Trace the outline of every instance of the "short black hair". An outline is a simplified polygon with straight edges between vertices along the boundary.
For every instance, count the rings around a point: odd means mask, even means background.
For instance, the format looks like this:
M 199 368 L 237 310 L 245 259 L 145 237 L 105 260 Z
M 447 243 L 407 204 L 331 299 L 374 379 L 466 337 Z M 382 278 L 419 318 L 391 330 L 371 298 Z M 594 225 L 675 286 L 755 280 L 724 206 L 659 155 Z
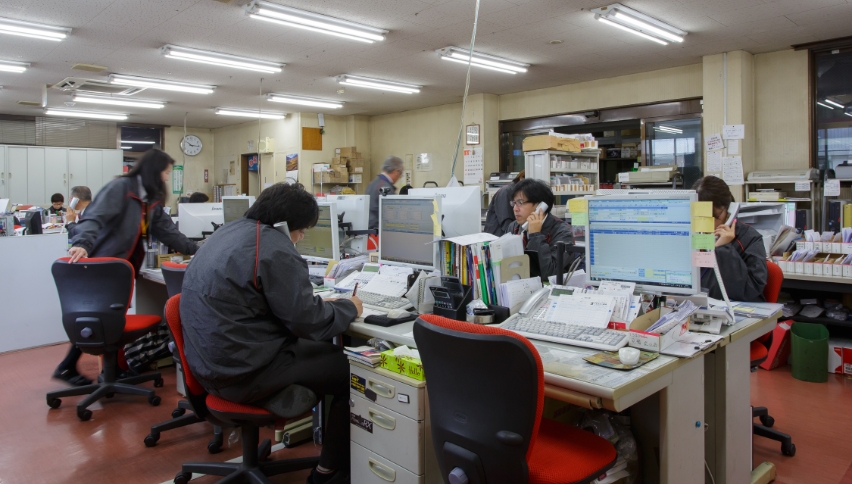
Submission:
M 189 203 L 203 203 L 208 202 L 209 198 L 205 193 L 201 192 L 194 192 L 189 198 Z
M 734 198 L 727 183 L 719 177 L 713 176 L 706 176 L 697 180 L 691 188 L 697 192 L 699 201 L 711 201 L 714 207 L 728 209 Z
M 147 202 L 151 202 L 158 201 L 164 204 L 166 196 L 166 185 L 162 178 L 161 174 L 172 165 L 176 162 L 172 157 L 165 152 L 159 149 L 153 148 L 144 153 L 144 154 L 124 176 L 131 178 L 141 177 L 141 181 L 146 193 Z
M 64 203 L 64 196 L 60 193 L 56 193 L 51 196 L 51 203 L 55 203 L 59 202 L 60 203 Z
M 547 203 L 548 207 L 546 213 L 549 213 L 553 206 L 555 201 L 553 193 L 550 187 L 542 181 L 534 179 L 526 179 L 526 178 L 516 183 L 513 187 L 511 195 L 513 201 L 518 193 L 522 193 L 528 202 L 532 202 L 535 206 L 542 202 Z
M 290 184 L 279 182 L 263 190 L 255 202 L 245 214 L 246 218 L 257 220 L 266 225 L 273 225 L 280 222 L 287 222 L 289 231 L 299 230 L 315 226 L 319 216 L 319 209 L 315 197 L 300 184 Z

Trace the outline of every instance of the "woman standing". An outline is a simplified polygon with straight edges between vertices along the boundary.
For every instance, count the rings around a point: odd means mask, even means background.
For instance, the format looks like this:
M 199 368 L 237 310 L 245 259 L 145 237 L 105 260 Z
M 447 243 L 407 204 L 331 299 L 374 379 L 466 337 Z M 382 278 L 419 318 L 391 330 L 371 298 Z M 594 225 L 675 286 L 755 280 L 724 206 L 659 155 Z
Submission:
M 86 217 L 76 224 L 68 255 L 72 264 L 86 257 L 112 257 L 129 260 L 138 275 L 146 255 L 146 246 L 153 237 L 181 253 L 190 255 L 196 252 L 198 245 L 180 233 L 163 208 L 166 196 L 166 183 L 170 180 L 174 159 L 160 149 L 152 149 L 145 153 L 129 172 L 105 185 L 86 210 Z M 73 345 L 67 356 L 56 369 L 53 376 L 75 385 L 84 385 L 92 382 L 79 374 L 75 366 L 82 352 Z

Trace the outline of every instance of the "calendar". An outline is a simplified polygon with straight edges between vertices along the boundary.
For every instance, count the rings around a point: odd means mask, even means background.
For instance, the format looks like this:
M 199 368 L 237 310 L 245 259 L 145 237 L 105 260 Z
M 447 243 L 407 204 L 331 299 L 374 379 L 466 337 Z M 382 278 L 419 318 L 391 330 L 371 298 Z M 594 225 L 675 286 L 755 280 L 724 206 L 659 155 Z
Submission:
M 464 170 L 463 181 L 465 186 L 480 185 L 483 183 L 484 173 L 484 163 L 482 153 L 482 148 L 472 148 L 464 150 Z

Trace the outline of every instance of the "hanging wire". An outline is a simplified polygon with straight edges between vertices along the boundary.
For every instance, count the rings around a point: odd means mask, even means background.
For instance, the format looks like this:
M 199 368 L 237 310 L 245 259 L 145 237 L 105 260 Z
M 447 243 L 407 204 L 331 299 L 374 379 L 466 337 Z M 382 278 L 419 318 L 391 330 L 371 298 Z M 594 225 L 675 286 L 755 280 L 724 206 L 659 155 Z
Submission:
M 472 57 L 474 48 L 480 4 L 480 0 L 476 0 L 474 21 L 469 53 L 469 59 L 464 93 L 462 107 L 460 123 L 457 140 L 453 154 L 453 160 L 451 170 L 451 180 L 455 175 L 455 170 L 457 162 L 459 149 L 461 145 L 462 135 L 463 137 L 466 106 L 470 82 L 470 76 L 472 65 Z

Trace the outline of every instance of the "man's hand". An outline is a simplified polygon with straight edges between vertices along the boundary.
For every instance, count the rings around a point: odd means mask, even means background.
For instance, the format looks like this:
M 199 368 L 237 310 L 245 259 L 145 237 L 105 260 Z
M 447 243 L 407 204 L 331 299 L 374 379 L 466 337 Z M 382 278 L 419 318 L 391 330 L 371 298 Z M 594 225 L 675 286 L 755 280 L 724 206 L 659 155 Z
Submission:
M 540 233 L 545 216 L 546 215 L 537 210 L 528 216 L 527 223 L 529 224 L 527 229 L 529 234 Z
M 76 211 L 73 209 L 69 207 L 67 207 L 65 218 L 66 223 L 78 222 L 77 221 L 78 215 Z
M 79 247 L 73 247 L 67 252 L 70 258 L 70 263 L 74 263 L 78 261 L 82 258 L 88 257 L 88 254 L 85 248 Z
M 715 246 L 718 247 L 725 245 L 731 242 L 735 239 L 736 235 L 735 234 L 736 221 L 735 219 L 730 227 L 726 225 L 721 225 L 716 228 L 715 233 L 718 238 L 716 241 Z
M 354 296 L 349 299 L 356 307 L 357 313 L 357 317 L 361 316 L 363 312 L 363 304 L 361 300 L 356 296 Z

